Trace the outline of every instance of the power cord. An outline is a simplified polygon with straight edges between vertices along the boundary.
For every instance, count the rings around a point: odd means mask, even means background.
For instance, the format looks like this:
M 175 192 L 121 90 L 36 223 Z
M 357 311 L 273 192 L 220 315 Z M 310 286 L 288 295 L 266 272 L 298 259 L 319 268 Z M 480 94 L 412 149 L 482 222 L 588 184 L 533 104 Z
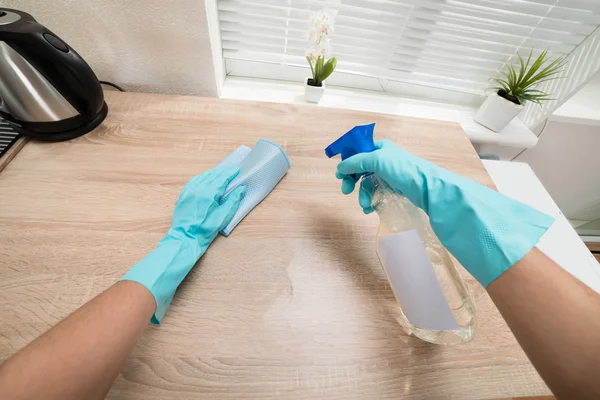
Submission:
M 121 92 L 127 92 L 123 88 L 118 85 L 108 81 L 104 81 L 100 80 L 99 83 L 105 85 L 110 86 L 120 91 Z
M 548 116 L 545 120 L 544 124 L 540 132 L 537 136 L 538 140 L 540 138 L 545 131 L 549 121 L 549 117 Z M 515 156 L 509 161 L 513 161 L 524 152 L 528 148 L 525 148 L 520 152 Z

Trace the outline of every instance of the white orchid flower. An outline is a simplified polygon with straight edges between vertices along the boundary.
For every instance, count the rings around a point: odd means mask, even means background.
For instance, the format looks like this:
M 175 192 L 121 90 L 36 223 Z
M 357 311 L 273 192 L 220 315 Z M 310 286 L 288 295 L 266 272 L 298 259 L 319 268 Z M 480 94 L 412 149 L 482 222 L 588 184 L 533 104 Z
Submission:
M 306 59 L 310 66 L 312 74 L 312 83 L 308 84 L 315 86 L 321 86 L 321 82 L 326 79 L 332 73 L 335 68 L 337 61 L 335 57 L 331 57 L 332 49 L 330 42 L 330 37 L 334 31 L 334 23 L 337 12 L 328 9 L 324 9 L 311 14 L 309 21 L 308 31 L 306 36 L 311 45 L 305 52 Z
M 306 49 L 305 56 L 312 62 L 316 61 L 320 54 L 319 53 L 319 49 L 315 47 L 314 47 L 307 50 Z
M 316 51 L 317 49 L 318 56 L 323 56 L 321 57 L 327 58 L 332 52 L 332 48 L 328 41 L 322 40 L 320 44 L 317 48 Z
M 320 32 L 319 32 L 314 28 L 310 27 L 308 33 L 308 41 L 316 44 L 320 38 Z
M 334 29 L 333 25 L 329 25 L 327 26 L 324 25 L 320 27 L 320 32 L 318 33 L 324 37 L 328 37 L 333 34 L 334 30 Z

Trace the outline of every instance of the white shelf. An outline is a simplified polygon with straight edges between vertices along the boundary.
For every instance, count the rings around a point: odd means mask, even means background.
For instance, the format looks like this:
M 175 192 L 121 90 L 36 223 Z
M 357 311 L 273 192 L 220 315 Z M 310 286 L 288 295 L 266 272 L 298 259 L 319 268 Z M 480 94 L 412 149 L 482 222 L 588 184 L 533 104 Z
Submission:
M 318 106 L 384 113 L 398 115 L 439 120 L 459 123 L 471 141 L 478 144 L 488 144 L 528 148 L 534 147 L 537 143 L 538 137 L 517 117 L 502 131 L 498 133 L 492 131 L 476 123 L 473 119 L 476 109 L 469 107 L 401 97 L 394 94 L 337 87 L 327 87 L 324 95 Z M 221 98 L 287 103 L 305 103 L 303 96 L 303 85 L 299 83 L 249 78 L 227 77 L 221 94 Z

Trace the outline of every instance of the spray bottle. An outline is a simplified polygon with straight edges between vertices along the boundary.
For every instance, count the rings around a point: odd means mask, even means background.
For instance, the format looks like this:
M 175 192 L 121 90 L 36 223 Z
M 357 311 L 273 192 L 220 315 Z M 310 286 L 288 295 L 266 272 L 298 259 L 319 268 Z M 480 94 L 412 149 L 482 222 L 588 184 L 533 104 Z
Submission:
M 405 197 L 391 188 L 385 181 L 372 173 L 362 175 L 362 180 L 368 180 L 372 189 L 372 207 L 378 214 L 380 221 L 377 237 L 376 250 L 391 287 L 400 306 L 402 318 L 401 324 L 409 334 L 413 334 L 425 341 L 437 344 L 452 344 L 469 342 L 474 336 L 475 311 L 470 295 L 452 261 L 448 252 L 442 245 L 433 231 L 426 214 L 414 205 Z M 326 155 L 330 158 L 340 153 L 342 160 L 357 154 L 377 150 L 373 141 L 374 123 L 369 125 L 356 126 L 325 149 Z

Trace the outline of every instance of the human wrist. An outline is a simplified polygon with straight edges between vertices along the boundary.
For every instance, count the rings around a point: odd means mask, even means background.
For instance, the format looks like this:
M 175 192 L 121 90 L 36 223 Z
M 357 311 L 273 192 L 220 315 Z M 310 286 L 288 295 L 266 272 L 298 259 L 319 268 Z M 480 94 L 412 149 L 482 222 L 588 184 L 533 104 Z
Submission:
M 164 316 L 178 287 L 183 280 L 204 252 L 198 241 L 187 236 L 170 230 L 157 245 L 157 247 L 129 270 L 121 280 L 129 280 L 137 282 L 146 287 L 154 296 L 156 303 L 156 310 L 150 321 L 155 324 L 159 324 Z
M 429 214 L 431 225 L 441 242 L 482 286 L 487 287 L 531 251 L 554 221 L 553 217 L 545 214 L 527 205 L 505 196 L 494 190 L 459 176 L 450 176 L 451 172 L 445 172 L 446 179 L 439 181 L 447 187 L 435 191 L 430 188 L 428 197 L 430 206 Z M 434 193 L 441 193 L 436 200 Z
M 207 237 L 207 234 L 198 234 L 193 233 L 188 229 L 176 228 L 171 227 L 158 244 L 159 245 L 163 242 L 179 242 L 194 250 L 197 255 L 196 261 L 204 254 L 216 236 L 218 232 Z

